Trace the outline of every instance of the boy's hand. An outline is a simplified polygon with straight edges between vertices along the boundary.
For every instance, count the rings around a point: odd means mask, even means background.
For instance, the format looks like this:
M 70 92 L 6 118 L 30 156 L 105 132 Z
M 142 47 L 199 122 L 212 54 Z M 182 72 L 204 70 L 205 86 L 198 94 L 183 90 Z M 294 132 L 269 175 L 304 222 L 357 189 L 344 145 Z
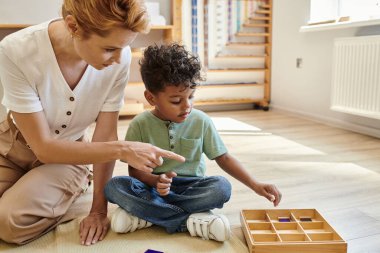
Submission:
M 169 194 L 172 180 L 172 178 L 177 176 L 177 174 L 175 172 L 171 171 L 164 174 L 159 175 L 158 180 L 156 185 L 156 189 L 161 196 L 165 196 Z
M 271 203 L 272 201 L 275 207 L 280 203 L 282 196 L 281 192 L 279 191 L 275 185 L 271 184 L 258 183 L 257 186 L 257 188 L 255 190 L 257 194 L 267 198 Z

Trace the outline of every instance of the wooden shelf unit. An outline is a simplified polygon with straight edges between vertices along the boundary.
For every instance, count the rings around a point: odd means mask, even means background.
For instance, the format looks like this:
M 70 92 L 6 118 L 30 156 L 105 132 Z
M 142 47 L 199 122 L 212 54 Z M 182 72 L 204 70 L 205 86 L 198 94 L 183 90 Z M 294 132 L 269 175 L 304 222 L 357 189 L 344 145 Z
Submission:
M 261 95 L 261 99 L 256 99 L 256 91 L 252 91 L 252 102 L 256 108 L 261 108 L 268 111 L 270 102 L 271 70 L 272 34 L 272 12 L 273 0 L 262 1 L 256 1 L 256 9 L 251 11 L 244 19 L 240 27 L 226 44 L 224 49 L 213 58 L 208 60 L 209 64 L 207 71 L 207 76 L 211 83 L 216 82 L 220 82 L 220 78 L 217 77 L 218 73 L 226 77 L 226 83 L 230 82 L 240 90 L 242 82 L 256 82 L 263 84 L 264 89 L 260 89 Z M 215 97 L 210 97 L 210 100 L 214 101 L 216 96 L 220 95 L 223 97 L 220 104 L 223 104 L 222 100 L 229 101 L 230 94 L 228 89 L 221 89 Z M 231 76 L 235 76 L 236 80 L 231 82 Z M 252 75 L 245 74 L 244 77 L 241 74 L 252 72 Z M 243 98 L 247 93 L 240 95 Z M 246 81 L 242 80 L 242 78 L 247 78 Z M 211 79 L 216 78 L 216 80 Z
M 215 56 L 214 62 L 226 62 L 230 60 L 236 62 L 238 58 L 244 61 L 250 61 L 250 65 L 233 68 L 222 64 L 219 68 L 215 67 L 207 69 L 208 80 L 206 85 L 201 85 L 194 102 L 194 106 L 205 106 L 243 104 L 250 104 L 261 107 L 265 110 L 269 108 L 270 97 L 271 55 L 272 21 L 272 0 L 269 0 L 265 2 L 261 1 L 260 6 L 256 13 L 251 14 L 258 18 L 253 21 L 248 16 L 246 22 L 242 24 L 242 27 L 253 28 L 259 28 L 258 32 L 235 33 L 235 37 L 256 37 L 263 38 L 261 42 L 236 42 L 230 42 L 225 45 L 234 50 L 245 50 L 249 55 L 226 55 L 222 54 Z M 180 41 L 181 36 L 180 32 L 175 32 L 182 27 L 182 11 L 181 7 L 182 1 L 176 1 L 172 11 L 173 19 L 173 40 Z M 143 97 L 135 94 L 143 92 L 142 84 L 135 83 L 128 86 L 126 96 L 133 97 L 137 101 L 146 103 Z M 221 76 L 234 76 L 238 77 L 235 81 L 223 83 Z M 208 89 L 214 89 L 218 87 L 218 92 L 211 96 L 207 96 Z M 141 50 L 136 49 L 133 55 L 136 58 L 141 57 Z M 234 94 L 231 94 L 233 87 L 236 87 Z M 251 79 L 251 84 L 245 84 Z M 242 95 L 237 95 L 238 90 Z M 166 41 L 170 42 L 170 38 Z M 260 51 L 260 54 L 255 53 Z
M 273 17 L 273 0 L 269 0 L 267 4 L 262 5 L 262 8 L 264 8 L 268 10 L 269 21 L 268 24 L 268 31 L 269 35 L 267 38 L 266 55 L 270 56 L 266 58 L 266 62 L 265 66 L 267 70 L 265 74 L 265 83 L 267 84 L 264 90 L 265 94 L 264 93 L 264 107 L 267 106 L 268 108 L 271 98 L 271 67 L 272 47 L 272 27 L 273 21 L 272 23 Z
M 222 55 L 218 58 L 226 58 L 233 57 L 243 59 L 261 60 L 266 65 L 261 68 L 219 69 L 208 70 L 209 74 L 226 73 L 262 73 L 264 80 L 257 81 L 258 83 L 253 82 L 249 84 L 240 84 L 241 80 L 236 80 L 237 83 L 223 84 L 218 83 L 199 87 L 200 89 L 219 88 L 227 88 L 225 93 L 229 92 L 228 88 L 245 86 L 258 87 L 263 90 L 263 99 L 258 99 L 254 97 L 250 99 L 243 97 L 239 99 L 227 96 L 218 98 L 212 97 L 202 97 L 200 101 L 195 101 L 195 106 L 200 105 L 246 104 L 250 103 L 262 106 L 264 108 L 268 108 L 270 100 L 271 54 L 272 28 L 272 0 L 268 0 L 266 5 L 261 4 L 261 9 L 256 13 L 259 21 L 248 24 L 248 22 L 241 25 L 244 27 L 257 27 L 265 28 L 265 32 L 261 33 L 239 33 L 235 36 L 252 36 L 265 37 L 265 41 L 259 43 L 251 42 L 231 42 L 225 46 L 242 48 L 249 47 L 263 47 L 265 52 L 261 55 L 231 56 L 224 56 Z M 152 26 L 150 31 L 161 36 L 163 43 L 170 43 L 174 41 L 182 42 L 182 0 L 171 0 L 171 25 Z M 141 108 L 142 103 L 146 109 L 145 99 L 137 99 L 130 98 L 131 92 L 126 92 L 126 99 L 124 107 L 121 110 L 120 115 L 133 115 L 139 113 L 138 108 Z M 0 29 L 21 29 L 31 25 L 29 24 L 0 24 Z M 132 47 L 132 57 L 135 61 L 142 57 L 144 46 L 138 47 Z M 136 86 L 142 87 L 133 92 L 143 92 L 142 83 L 134 82 L 128 84 L 129 87 Z M 139 71 L 136 66 L 131 66 L 131 72 L 135 73 Z M 145 36 L 149 36 L 150 33 Z

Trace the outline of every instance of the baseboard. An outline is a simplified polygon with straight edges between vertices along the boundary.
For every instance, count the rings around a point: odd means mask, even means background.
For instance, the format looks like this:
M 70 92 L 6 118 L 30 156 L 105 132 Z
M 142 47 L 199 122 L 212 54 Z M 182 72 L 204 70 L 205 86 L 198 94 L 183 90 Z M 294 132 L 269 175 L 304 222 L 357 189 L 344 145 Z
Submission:
M 366 135 L 378 138 L 380 138 L 380 129 L 377 129 L 360 125 L 335 119 L 333 118 L 316 115 L 302 111 L 301 111 L 285 108 L 271 104 L 271 108 L 275 110 L 284 112 L 303 118 L 331 126 L 336 127 Z

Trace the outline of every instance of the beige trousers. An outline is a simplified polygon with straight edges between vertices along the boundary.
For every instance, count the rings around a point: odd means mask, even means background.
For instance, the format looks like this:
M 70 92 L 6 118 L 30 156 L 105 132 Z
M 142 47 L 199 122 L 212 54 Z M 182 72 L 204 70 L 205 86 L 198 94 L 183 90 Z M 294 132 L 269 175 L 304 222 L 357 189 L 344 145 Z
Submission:
M 47 164 L 42 164 L 36 157 L 25 141 L 22 135 L 13 123 L 12 120 L 8 114 L 8 119 L 0 123 L 0 239 L 11 243 L 24 244 L 37 238 L 51 230 L 60 223 L 67 221 L 65 214 L 76 199 L 88 186 L 90 176 L 90 172 L 87 166 L 83 165 Z

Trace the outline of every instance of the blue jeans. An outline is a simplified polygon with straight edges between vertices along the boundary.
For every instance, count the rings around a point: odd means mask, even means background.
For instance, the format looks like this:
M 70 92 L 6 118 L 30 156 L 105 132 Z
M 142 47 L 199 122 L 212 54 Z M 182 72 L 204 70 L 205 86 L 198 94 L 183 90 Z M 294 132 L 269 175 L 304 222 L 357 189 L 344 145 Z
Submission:
M 168 233 L 180 232 L 187 231 L 186 224 L 187 218 L 193 213 L 204 212 L 216 208 L 222 208 L 224 204 L 230 199 L 231 193 L 231 185 L 227 179 L 221 176 L 201 177 L 174 177 L 171 186 L 170 193 L 165 196 L 160 196 L 156 189 L 151 187 L 132 177 L 126 176 L 119 176 L 111 179 L 107 184 L 105 188 L 105 194 L 107 199 L 112 203 L 118 204 L 121 208 L 138 217 L 159 226 L 166 228 Z

